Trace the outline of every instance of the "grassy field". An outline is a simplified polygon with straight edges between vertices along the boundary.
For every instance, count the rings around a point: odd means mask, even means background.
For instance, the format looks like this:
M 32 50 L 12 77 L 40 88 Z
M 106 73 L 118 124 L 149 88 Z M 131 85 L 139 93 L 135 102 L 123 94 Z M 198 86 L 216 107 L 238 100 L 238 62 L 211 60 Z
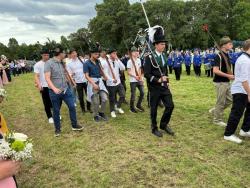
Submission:
M 223 136 L 224 129 L 212 124 L 211 115 L 207 112 L 215 104 L 215 91 L 211 79 L 204 76 L 198 79 L 194 76 L 188 77 L 183 73 L 181 81 L 174 81 L 174 75 L 171 75 L 171 85 L 175 106 L 170 126 L 176 131 L 176 137 L 171 137 L 165 134 L 163 138 L 157 138 L 151 134 L 150 129 L 149 111 L 135 115 L 130 113 L 127 106 L 123 106 L 126 113 L 107 123 L 94 123 L 90 114 L 81 115 L 78 104 L 77 110 L 79 122 L 85 125 L 85 130 L 79 134 L 71 132 L 67 108 L 63 104 L 62 113 L 62 135 L 58 138 L 54 138 L 54 129 L 52 125 L 48 124 L 40 96 L 34 87 L 33 74 L 28 74 L 14 79 L 13 83 L 6 87 L 8 94 L 8 100 L 1 104 L 1 112 L 4 114 L 10 128 L 26 134 L 33 139 L 34 147 L 34 157 L 32 161 L 23 163 L 21 173 L 18 174 L 17 179 L 21 188 L 53 188 L 116 187 L 127 187 L 131 188 L 138 187 L 219 187 L 250 187 L 250 139 L 244 139 L 244 143 L 240 145 L 224 141 Z M 224 116 L 227 120 L 229 108 Z M 162 112 L 162 108 L 158 114 L 159 119 Z M 146 108 L 146 99 L 143 104 Z

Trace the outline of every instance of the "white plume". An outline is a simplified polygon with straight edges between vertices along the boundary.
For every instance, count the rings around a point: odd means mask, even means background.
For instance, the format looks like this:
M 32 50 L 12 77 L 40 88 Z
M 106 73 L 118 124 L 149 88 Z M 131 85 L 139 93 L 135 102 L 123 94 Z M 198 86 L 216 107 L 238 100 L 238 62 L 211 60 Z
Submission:
M 162 26 L 156 25 L 157 26 L 150 27 L 148 30 L 149 39 L 153 44 L 154 40 L 154 35 L 157 29 L 160 28 L 161 28 L 163 34 L 164 34 L 164 30 Z

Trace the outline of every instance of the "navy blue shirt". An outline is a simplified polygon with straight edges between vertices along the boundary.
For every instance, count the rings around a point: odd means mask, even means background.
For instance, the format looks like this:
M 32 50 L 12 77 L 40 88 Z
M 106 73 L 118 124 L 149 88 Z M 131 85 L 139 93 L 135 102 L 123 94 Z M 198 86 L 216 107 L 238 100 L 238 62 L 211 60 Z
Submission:
M 200 66 L 202 62 L 202 60 L 201 55 L 196 55 L 198 54 L 194 55 L 193 60 L 194 65 L 196 66 Z
M 88 73 L 89 75 L 89 77 L 94 78 L 101 78 L 100 64 L 99 60 L 98 62 L 97 60 L 95 65 L 91 60 L 87 60 L 84 64 L 84 73 Z
M 173 67 L 176 68 L 181 67 L 182 66 L 183 58 L 181 55 L 175 55 L 174 60 Z
M 191 56 L 188 54 L 187 53 L 184 57 L 185 65 L 190 66 L 191 64 Z

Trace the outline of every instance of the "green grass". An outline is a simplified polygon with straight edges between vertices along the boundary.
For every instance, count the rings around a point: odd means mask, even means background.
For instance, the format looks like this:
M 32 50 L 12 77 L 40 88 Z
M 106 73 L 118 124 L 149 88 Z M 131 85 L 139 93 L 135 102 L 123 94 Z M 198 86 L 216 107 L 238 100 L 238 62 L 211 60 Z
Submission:
M 176 137 L 172 137 L 165 134 L 163 138 L 156 138 L 151 134 L 150 129 L 149 111 L 135 115 L 130 113 L 127 106 L 123 106 L 126 113 L 107 123 L 94 123 L 90 114 L 81 115 L 78 104 L 77 110 L 79 122 L 85 125 L 85 130 L 79 134 L 71 132 L 67 108 L 63 104 L 62 111 L 62 136 L 54 139 L 54 129 L 52 125 L 48 124 L 40 96 L 34 86 L 33 75 L 29 74 L 14 79 L 13 83 L 6 87 L 8 94 L 8 100 L 1 104 L 1 112 L 4 114 L 10 128 L 26 134 L 33 139 L 34 147 L 34 157 L 32 161 L 23 163 L 21 172 L 16 176 L 21 188 L 60 187 L 58 188 L 99 187 L 215 187 L 250 187 L 250 139 L 244 139 L 244 143 L 240 145 L 224 141 L 223 136 L 224 128 L 213 125 L 208 110 L 215 104 L 215 90 L 211 79 L 205 77 L 197 78 L 193 76 L 187 77 L 183 71 L 181 81 L 176 82 L 171 74 L 171 86 L 175 107 L 170 126 L 176 131 Z M 159 109 L 158 118 L 162 115 L 162 109 Z M 224 115 L 228 118 L 229 108 Z M 129 100 L 129 90 L 126 96 Z M 146 108 L 146 100 L 143 104 Z

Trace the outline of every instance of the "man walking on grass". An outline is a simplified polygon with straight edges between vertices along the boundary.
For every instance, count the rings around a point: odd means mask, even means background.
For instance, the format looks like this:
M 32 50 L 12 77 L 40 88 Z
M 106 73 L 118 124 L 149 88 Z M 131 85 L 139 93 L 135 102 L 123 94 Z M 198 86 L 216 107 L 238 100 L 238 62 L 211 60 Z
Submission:
M 48 85 L 45 79 L 44 70 L 45 63 L 47 63 L 49 59 L 49 50 L 45 49 L 44 48 L 41 52 L 42 59 L 34 65 L 35 80 L 35 84 L 37 88 L 41 94 L 44 106 L 45 111 L 48 119 L 49 123 L 52 124 L 54 123 L 52 115 L 52 105 L 49 94 L 49 90 Z
M 213 120 L 214 124 L 225 127 L 227 125 L 226 124 L 223 119 L 223 113 L 225 109 L 231 105 L 232 101 L 232 96 L 230 90 L 230 80 L 234 80 L 234 75 L 230 74 L 230 65 L 228 52 L 233 48 L 232 40 L 228 37 L 223 37 L 220 41 L 220 47 L 222 52 L 219 53 L 215 58 L 215 63 L 213 69 L 213 71 L 215 75 L 213 81 L 215 85 L 216 89 L 217 97 L 217 101 L 215 107 L 215 108 L 209 110 L 210 113 L 213 113 L 214 117 Z
M 62 61 L 65 57 L 65 53 L 61 47 L 59 47 L 54 50 L 54 57 L 51 59 L 46 63 L 44 68 L 45 78 L 47 82 L 50 89 L 49 88 L 49 93 L 53 107 L 53 116 L 55 128 L 55 137 L 59 136 L 61 132 L 60 113 L 61 102 L 64 101 L 68 107 L 71 122 L 72 130 L 75 131 L 79 131 L 83 129 L 83 127 L 79 125 L 78 124 L 77 122 L 76 111 L 74 103 L 73 95 L 69 85 L 72 81 L 65 67 L 67 65 L 64 65 Z
M 250 137 L 250 39 L 249 39 L 244 43 L 243 47 L 244 51 L 241 56 L 237 59 L 235 69 L 235 80 L 232 85 L 231 90 L 231 92 L 233 96 L 233 103 L 231 111 L 225 131 L 224 135 L 224 139 L 230 141 L 237 143 L 241 143 L 242 141 L 241 139 L 234 135 L 241 118 L 244 112 L 244 117 L 242 126 L 239 135 L 243 137 Z

